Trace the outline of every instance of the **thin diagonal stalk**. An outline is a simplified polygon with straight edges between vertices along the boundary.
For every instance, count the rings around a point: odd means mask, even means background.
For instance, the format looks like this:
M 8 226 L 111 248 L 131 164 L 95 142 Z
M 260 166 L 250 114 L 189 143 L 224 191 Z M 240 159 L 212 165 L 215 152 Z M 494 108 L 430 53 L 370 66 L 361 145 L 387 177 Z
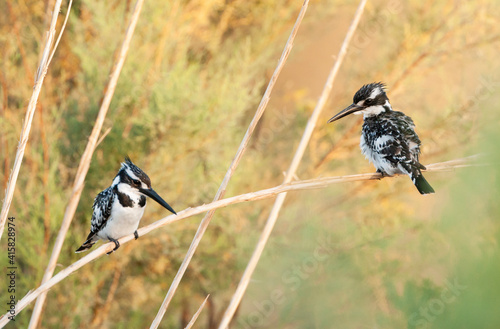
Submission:
M 235 204 L 271 198 L 284 192 L 324 188 L 334 184 L 344 183 L 358 181 L 378 180 L 384 178 L 378 173 L 368 173 L 366 174 L 361 174 L 342 176 L 327 177 L 293 182 L 254 192 L 239 195 L 192 208 L 188 208 L 179 212 L 177 216 L 170 215 L 159 220 L 138 230 L 139 236 L 143 237 L 149 233 L 159 228 L 196 215 Z M 105 254 L 115 248 L 115 244 L 112 242 L 105 244 L 91 252 L 79 260 L 59 272 L 49 280 L 34 290 L 27 293 L 16 305 L 16 314 L 18 314 L 41 294 L 45 292 L 77 270 Z M 450 161 L 426 165 L 426 172 L 430 172 L 451 171 L 460 168 L 490 165 L 490 164 L 477 162 L 479 155 L 475 155 L 469 157 L 451 160 Z M 118 240 L 121 246 L 135 239 L 134 235 L 132 234 Z M 9 313 L 5 313 L 0 319 L 0 329 L 10 321 L 8 319 Z
M 101 131 L 122 68 L 124 64 L 135 29 L 142 7 L 144 0 L 137 0 L 135 7 L 122 43 L 119 55 L 112 70 L 101 106 L 85 150 L 81 158 L 79 166 L 75 178 L 72 193 L 68 204 L 66 208 L 63 220 L 55 242 L 51 256 L 42 280 L 42 284 L 48 281 L 52 276 L 56 266 L 64 240 L 77 208 L 84 185 L 85 178 L 88 172 L 92 156 L 98 142 L 99 135 Z M 32 329 L 37 327 L 46 297 L 46 292 L 38 298 L 30 320 L 29 328 Z
M 314 110 L 308 122 L 297 150 L 286 173 L 284 181 L 285 184 L 291 182 L 302 159 L 305 151 L 315 127 L 318 119 L 330 94 L 333 84 L 335 78 L 346 54 L 348 46 L 355 32 L 362 15 L 367 0 L 361 0 L 358 7 L 340 50 L 334 65 L 328 77 L 322 93 Z M 286 192 L 277 197 L 266 223 L 263 231 L 255 249 L 229 305 L 224 314 L 218 329 L 223 329 L 227 328 L 235 313 L 248 286 L 251 277 L 260 259 L 275 224 L 281 208 L 286 198 Z
M 214 198 L 214 201 L 220 200 L 224 195 L 228 184 L 245 151 L 256 126 L 263 114 L 269 101 L 272 90 L 293 46 L 293 42 L 308 6 L 309 0 L 305 0 L 300 11 L 297 19 L 283 51 L 280 59 L 254 116 L 251 122 L 232 162 L 228 169 L 222 182 Z M 158 328 L 160 322 L 167 309 L 186 270 L 206 230 L 216 210 L 214 210 L 207 213 L 201 222 L 191 244 L 185 257 L 175 277 L 155 318 L 152 323 L 150 328 Z
M 71 9 L 73 1 L 74 0 L 70 0 L 68 4 L 67 12 L 65 18 L 65 19 L 61 28 L 61 30 L 56 41 L 51 54 L 50 55 L 48 59 L 48 63 L 50 64 L 61 39 L 67 23 Z
M 36 110 L 37 101 L 46 75 L 48 70 L 50 53 L 53 47 L 55 32 L 55 27 L 57 22 L 58 14 L 60 10 L 62 0 L 57 0 L 54 6 L 50 27 L 47 36 L 43 52 L 37 71 L 32 95 L 28 105 L 20 138 L 13 167 L 5 193 L 5 197 L 0 215 L 0 241 L 1 239 L 13 196 L 17 180 L 24 155 L 25 149 L 28 141 L 34 114 Z
M 199 316 L 205 305 L 207 301 L 210 296 L 210 294 L 209 293 L 203 302 L 200 306 L 198 310 L 193 316 L 189 323 L 188 324 L 185 329 L 191 329 Z

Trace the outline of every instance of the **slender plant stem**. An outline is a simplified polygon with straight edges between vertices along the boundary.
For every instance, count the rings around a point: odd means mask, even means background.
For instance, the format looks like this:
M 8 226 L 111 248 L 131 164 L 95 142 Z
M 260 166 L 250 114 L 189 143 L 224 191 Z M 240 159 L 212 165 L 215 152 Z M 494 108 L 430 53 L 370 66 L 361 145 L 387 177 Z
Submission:
M 271 198 L 281 193 L 292 191 L 325 188 L 330 185 L 357 181 L 378 180 L 384 178 L 378 173 L 369 173 L 365 174 L 360 174 L 344 176 L 327 177 L 293 182 L 254 192 L 239 195 L 192 208 L 188 208 L 179 212 L 178 215 L 170 215 L 159 220 L 138 230 L 138 234 L 142 237 L 154 230 L 169 224 L 209 211 L 226 207 L 230 205 Z M 91 252 L 79 260 L 59 272 L 36 289 L 29 292 L 16 304 L 16 314 L 18 314 L 41 294 L 45 292 L 77 270 L 115 248 L 115 244 L 112 242 L 105 244 Z M 450 171 L 460 168 L 479 166 L 484 166 L 485 164 L 477 162 L 479 155 L 475 155 L 466 158 L 462 158 L 444 162 L 426 165 L 427 172 Z M 121 246 L 135 239 L 134 235 L 132 234 L 118 240 Z M 0 329 L 10 321 L 8 319 L 9 313 L 5 313 L 0 319 Z
M 66 208 L 63 220 L 55 242 L 51 256 L 42 280 L 42 284 L 48 281 L 53 275 L 64 241 L 66 235 L 77 208 L 84 185 L 85 178 L 89 168 L 93 153 L 96 147 L 101 130 L 119 77 L 127 55 L 144 0 L 137 0 L 135 7 L 122 43 L 119 55 L 115 63 L 105 90 L 106 90 L 97 118 L 90 136 L 85 150 L 81 158 L 79 166 L 75 178 L 72 193 L 68 204 Z M 46 297 L 46 293 L 41 294 L 36 303 L 30 320 L 29 329 L 37 328 Z
M 191 329 L 199 316 L 210 296 L 210 294 L 209 293 L 203 302 L 200 306 L 196 313 L 194 314 L 192 318 L 188 324 L 185 329 Z
M 68 4 L 68 6 L 65 18 L 59 34 L 52 51 L 48 59 L 48 64 L 50 64 L 61 39 L 67 23 L 71 9 L 73 1 L 74 0 L 70 0 Z
M 319 117 L 330 94 L 333 84 L 335 78 L 346 54 L 348 46 L 355 32 L 362 15 L 367 0 L 361 0 L 358 7 L 335 62 L 316 106 L 307 124 L 298 148 L 286 173 L 284 181 L 285 184 L 291 182 L 302 159 Z M 277 197 L 255 249 L 228 307 L 225 312 L 218 329 L 223 329 L 227 328 L 234 315 L 241 301 L 250 281 L 250 279 L 259 261 L 272 231 L 274 227 L 280 211 L 286 197 L 286 192 Z
M 23 126 L 20 137 L 13 167 L 5 193 L 5 197 L 0 215 L 0 241 L 2 236 L 4 228 L 12 201 L 14 192 L 23 158 L 26 146 L 28 141 L 32 123 L 37 103 L 45 77 L 47 73 L 49 64 L 49 55 L 53 47 L 56 24 L 61 5 L 62 0 L 57 0 L 52 11 L 52 17 L 43 52 L 37 71 L 32 95 L 28 105 Z
M 293 46 L 293 42 L 297 33 L 308 6 L 309 0 L 305 0 L 300 11 L 297 19 L 283 51 L 281 57 L 273 74 L 261 101 L 231 164 L 228 169 L 222 182 L 214 198 L 214 202 L 223 198 L 228 184 L 246 149 L 250 139 L 254 131 L 268 104 L 272 90 Z M 205 215 L 200 224 L 186 255 L 174 279 L 156 316 L 151 325 L 150 329 L 158 328 L 159 324 L 167 309 L 194 254 L 216 210 L 212 210 Z

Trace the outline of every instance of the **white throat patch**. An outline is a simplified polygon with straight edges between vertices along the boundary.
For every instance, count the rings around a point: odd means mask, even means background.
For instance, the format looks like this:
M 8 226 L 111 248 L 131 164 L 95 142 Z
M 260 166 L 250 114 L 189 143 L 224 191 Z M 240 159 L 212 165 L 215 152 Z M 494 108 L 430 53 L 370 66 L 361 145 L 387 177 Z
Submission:
M 129 185 L 125 183 L 119 183 L 117 186 L 118 191 L 123 193 L 128 194 L 126 195 L 136 203 L 134 204 L 138 204 L 142 195 L 137 189 L 133 188 Z
M 385 111 L 384 107 L 380 105 L 376 105 L 378 106 L 371 106 L 366 108 L 366 109 L 359 111 L 359 112 L 363 114 L 365 118 L 377 115 Z
M 385 111 L 385 107 L 388 107 L 391 111 L 392 109 L 392 108 L 388 100 L 387 99 L 384 105 L 380 105 L 372 106 L 368 107 L 363 110 L 353 113 L 356 114 L 363 114 L 365 118 L 378 115 L 383 112 Z

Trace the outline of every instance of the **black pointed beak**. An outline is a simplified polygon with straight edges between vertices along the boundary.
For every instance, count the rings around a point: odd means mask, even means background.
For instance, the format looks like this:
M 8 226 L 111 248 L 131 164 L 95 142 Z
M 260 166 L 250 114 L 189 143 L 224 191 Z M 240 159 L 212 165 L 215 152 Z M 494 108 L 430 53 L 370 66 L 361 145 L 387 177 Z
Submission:
M 152 188 L 148 189 L 145 189 L 139 188 L 139 191 L 154 200 L 162 206 L 171 212 L 177 215 L 177 214 L 170 205 L 161 198 Z
M 330 119 L 329 118 L 328 123 L 330 123 L 346 116 L 353 113 L 361 110 L 364 109 L 364 106 L 362 106 L 352 103 L 354 104 L 352 104 L 343 110 L 338 113 Z

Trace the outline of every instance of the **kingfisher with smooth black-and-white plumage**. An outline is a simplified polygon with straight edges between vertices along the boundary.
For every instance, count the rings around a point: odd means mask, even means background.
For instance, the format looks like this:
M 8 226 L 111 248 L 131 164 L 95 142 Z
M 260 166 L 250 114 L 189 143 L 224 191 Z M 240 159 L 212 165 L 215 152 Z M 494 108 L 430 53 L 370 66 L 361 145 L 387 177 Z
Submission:
M 125 160 L 113 181 L 111 186 L 98 194 L 93 203 L 93 213 L 91 221 L 91 228 L 86 240 L 75 252 L 81 252 L 90 249 L 99 239 L 110 241 L 115 243 L 115 247 L 110 253 L 118 249 L 120 245 L 117 239 L 134 233 L 135 239 L 139 237 L 137 229 L 144 212 L 146 205 L 146 196 L 151 198 L 157 202 L 172 213 L 176 214 L 172 207 L 168 204 L 155 192 L 151 186 L 151 181 L 147 174 L 131 162 L 130 158 L 126 157 Z
M 434 193 L 434 190 L 422 175 L 421 170 L 427 169 L 419 161 L 421 141 L 415 131 L 415 126 L 413 120 L 401 112 L 393 110 L 387 96 L 384 84 L 380 82 L 364 85 L 355 93 L 352 104 L 331 118 L 328 123 L 335 121 L 350 114 L 363 114 L 364 118 L 360 143 L 361 151 L 369 161 L 373 163 L 379 173 L 385 176 L 391 176 L 395 174 L 405 174 L 409 176 L 416 187 L 421 194 L 427 194 Z

